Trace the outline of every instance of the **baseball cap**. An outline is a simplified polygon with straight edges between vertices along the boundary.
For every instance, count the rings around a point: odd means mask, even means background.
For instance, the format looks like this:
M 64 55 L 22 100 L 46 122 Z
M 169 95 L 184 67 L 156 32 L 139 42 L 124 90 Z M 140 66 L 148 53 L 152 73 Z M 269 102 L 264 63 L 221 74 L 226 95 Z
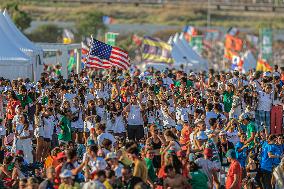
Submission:
M 208 148 L 205 148 L 203 152 L 205 156 L 206 155 L 208 157 L 212 157 L 213 155 L 212 149 Z
M 94 146 L 95 145 L 95 141 L 91 139 L 92 140 L 88 140 L 87 143 L 88 148 L 90 146 Z
M 229 158 L 236 159 L 236 153 L 233 149 L 229 149 L 226 154 L 226 157 Z
M 16 155 L 24 156 L 24 154 L 23 150 L 17 150 L 16 153 Z

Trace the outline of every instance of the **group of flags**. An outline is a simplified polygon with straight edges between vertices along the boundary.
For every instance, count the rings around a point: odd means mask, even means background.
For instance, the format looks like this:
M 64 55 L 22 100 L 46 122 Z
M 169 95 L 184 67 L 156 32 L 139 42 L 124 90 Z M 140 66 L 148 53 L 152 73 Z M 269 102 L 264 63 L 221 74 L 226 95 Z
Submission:
M 255 52 L 258 45 L 258 37 L 253 35 L 246 35 L 246 39 L 244 40 L 240 37 L 237 35 L 240 33 L 238 29 L 233 27 L 227 31 L 225 38 L 225 41 L 224 56 L 227 60 L 231 61 L 232 69 L 237 69 L 240 71 L 242 71 L 244 60 L 243 62 L 242 52 L 242 50 L 243 52 L 245 45 L 247 49 L 250 49 Z M 269 61 L 264 55 L 261 51 L 258 57 L 256 69 L 258 71 L 270 71 L 273 69 L 272 68 L 268 62 Z M 272 44 L 272 40 L 270 38 L 271 42 Z M 262 44 L 259 45 L 262 46 Z
M 92 38 L 89 43 L 82 43 L 82 61 L 85 67 L 100 69 L 108 69 L 112 67 L 116 67 L 122 69 L 128 69 L 130 65 L 129 57 L 127 52 L 115 46 L 116 45 L 115 41 L 118 34 L 109 32 L 105 34 L 105 43 Z M 240 31 L 236 28 L 232 27 L 227 32 L 225 36 L 224 47 L 224 56 L 231 64 L 233 69 L 243 70 L 244 59 L 243 57 L 244 51 L 249 45 L 249 49 L 258 44 L 258 37 L 251 35 L 246 35 L 246 39 L 242 39 L 239 35 Z M 141 53 L 143 62 L 162 63 L 169 64 L 173 63 L 173 59 L 171 56 L 172 46 L 166 42 L 159 39 L 147 36 L 141 37 L 135 34 L 133 34 L 131 38 L 133 43 L 139 47 L 141 47 Z M 190 46 L 199 45 L 201 50 L 205 44 L 204 41 L 209 40 L 218 40 L 221 32 L 211 31 L 206 32 L 201 35 L 199 31 L 194 27 L 190 26 L 186 26 L 183 31 L 184 36 Z M 257 62 L 256 70 L 261 71 L 267 71 L 272 69 L 267 60 L 266 60 L 260 56 Z M 201 40 L 196 42 L 195 38 Z

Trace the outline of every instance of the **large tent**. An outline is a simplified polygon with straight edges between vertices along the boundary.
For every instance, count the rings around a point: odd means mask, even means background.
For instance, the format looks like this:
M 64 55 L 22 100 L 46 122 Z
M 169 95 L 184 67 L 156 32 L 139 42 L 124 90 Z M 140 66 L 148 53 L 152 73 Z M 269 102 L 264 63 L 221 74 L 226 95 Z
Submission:
M 43 50 L 36 46 L 24 35 L 21 32 L 14 24 L 6 10 L 4 12 L 0 14 L 0 27 L 11 43 L 12 43 L 29 57 L 31 62 L 33 66 L 34 73 L 32 78 L 30 79 L 35 79 L 35 80 L 39 79 L 39 75 L 41 71 L 43 66 L 42 67 Z
M 11 79 L 15 79 L 19 77 L 27 77 L 31 78 L 33 73 L 32 72 L 33 68 L 29 57 L 22 52 L 22 51 L 18 49 L 19 48 L 13 44 L 5 34 L 0 27 L 0 76 L 6 78 Z
M 181 65 L 182 63 L 185 67 L 187 72 L 188 71 L 191 70 L 195 71 L 204 70 L 208 70 L 208 62 L 197 54 L 189 45 L 185 40 L 182 34 L 175 34 L 175 36 L 174 37 L 170 37 L 169 43 L 172 45 L 172 56 L 175 62 L 176 63 L 174 63 L 176 67 Z

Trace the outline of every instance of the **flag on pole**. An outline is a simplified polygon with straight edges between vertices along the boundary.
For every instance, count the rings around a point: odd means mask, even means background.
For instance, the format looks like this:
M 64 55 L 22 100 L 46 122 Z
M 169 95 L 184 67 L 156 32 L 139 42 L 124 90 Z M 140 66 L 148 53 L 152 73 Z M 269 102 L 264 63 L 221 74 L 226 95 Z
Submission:
M 130 61 L 127 52 L 119 48 L 115 47 L 113 47 L 95 39 L 92 39 L 90 50 L 87 58 L 87 62 L 86 66 L 89 67 L 100 68 L 105 69 L 113 67 L 117 67 L 123 69 L 128 69 L 130 66 Z
M 74 40 L 74 35 L 70 30 L 66 29 L 64 29 L 63 32 L 63 43 L 65 44 L 69 44 L 73 42 Z
M 153 38 L 151 37 L 145 36 L 143 40 L 142 55 L 143 60 L 147 62 L 158 63 L 166 63 L 168 64 L 173 63 L 173 58 L 172 60 L 171 54 L 172 46 L 167 43 L 157 38 Z
M 186 40 L 187 41 L 189 42 L 190 41 L 192 36 L 194 36 L 198 35 L 198 32 L 196 28 L 192 26 L 185 26 L 183 30 L 184 34 L 184 36 Z
M 81 47 L 82 45 L 81 50 L 81 62 L 85 64 L 86 62 L 89 51 L 89 47 L 83 42 L 81 42 Z
M 263 59 L 259 59 L 257 62 L 256 71 L 261 71 L 265 72 L 268 71 L 272 71 L 272 68 L 267 61 Z
M 105 25 L 113 24 L 114 23 L 114 19 L 112 17 L 108 16 L 104 16 L 103 15 L 102 20 Z
M 105 35 L 105 43 L 109 45 L 114 46 L 116 45 L 116 39 L 119 34 L 117 33 L 111 32 L 107 32 Z
M 243 43 L 242 39 L 239 38 L 228 34 L 226 36 L 225 44 L 225 48 L 235 51 L 241 51 L 243 47 Z

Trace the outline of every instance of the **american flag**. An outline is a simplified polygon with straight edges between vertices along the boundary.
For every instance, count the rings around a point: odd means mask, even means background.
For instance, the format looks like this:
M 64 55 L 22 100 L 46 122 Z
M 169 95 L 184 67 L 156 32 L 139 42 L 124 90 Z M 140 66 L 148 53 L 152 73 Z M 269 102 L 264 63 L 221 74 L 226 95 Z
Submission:
M 123 69 L 127 69 L 131 66 L 130 65 L 128 54 L 127 52 L 119 48 L 108 45 L 95 39 L 92 39 L 91 45 L 87 59 L 86 67 L 91 67 L 96 68 L 107 69 L 113 67 L 117 67 Z

